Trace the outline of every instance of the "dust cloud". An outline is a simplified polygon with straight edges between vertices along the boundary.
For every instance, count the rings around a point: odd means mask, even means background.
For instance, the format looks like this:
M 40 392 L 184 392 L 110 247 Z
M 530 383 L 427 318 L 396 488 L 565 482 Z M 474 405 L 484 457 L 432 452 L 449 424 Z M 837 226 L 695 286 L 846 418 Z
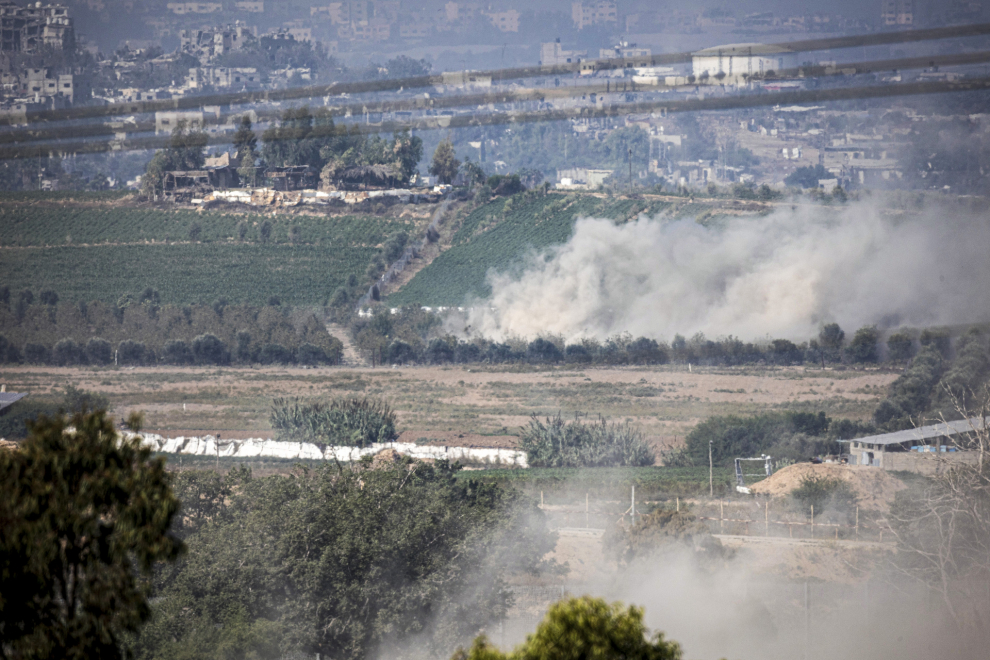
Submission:
M 803 205 L 783 206 L 763 217 L 737 217 L 704 226 L 692 220 L 644 217 L 619 225 L 607 219 L 578 218 L 568 243 L 528 257 L 522 271 L 487 274 L 493 294 L 487 301 L 473 303 L 468 321 L 471 332 L 495 339 L 560 334 L 569 342 L 589 337 L 601 340 L 620 333 L 670 340 L 677 332 L 688 337 L 700 331 L 711 337 L 733 335 L 748 341 L 767 337 L 805 340 L 817 333 L 821 323 L 836 322 L 849 331 L 869 324 L 926 326 L 988 320 L 987 306 L 975 305 L 990 285 L 990 261 L 985 254 L 990 238 L 990 217 L 931 207 L 921 212 L 903 213 L 885 211 L 875 202 L 859 202 L 833 207 Z

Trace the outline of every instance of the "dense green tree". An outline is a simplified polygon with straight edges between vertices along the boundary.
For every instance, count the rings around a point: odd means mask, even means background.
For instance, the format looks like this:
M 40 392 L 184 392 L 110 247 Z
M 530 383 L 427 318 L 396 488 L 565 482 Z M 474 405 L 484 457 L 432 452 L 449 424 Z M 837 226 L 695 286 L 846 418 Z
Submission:
M 169 171 L 196 170 L 201 169 L 205 161 L 204 150 L 209 140 L 205 132 L 191 130 L 184 120 L 180 120 L 172 132 L 170 142 L 167 148 L 157 151 L 147 166 L 142 181 L 142 190 L 146 195 L 151 196 L 162 193 L 165 173 Z
M 525 642 L 511 652 L 505 653 L 492 646 L 484 636 L 477 637 L 470 649 L 457 651 L 452 660 L 681 660 L 682 652 L 677 642 L 666 640 L 661 632 L 651 638 L 643 621 L 643 610 L 633 606 L 624 609 L 620 603 L 609 604 L 601 599 L 585 596 L 563 600 L 552 605 L 534 633 L 528 636 Z
M 903 332 L 898 332 L 890 335 L 887 340 L 888 359 L 899 362 L 909 360 L 912 356 L 914 348 L 912 337 L 908 334 Z
M 825 355 L 825 358 L 831 361 L 837 361 L 840 357 L 845 338 L 845 333 L 837 323 L 830 323 L 822 326 L 818 337 L 818 341 Z
M 814 166 L 807 166 L 799 168 L 785 178 L 784 181 L 788 186 L 794 186 L 806 189 L 818 189 L 818 181 L 821 179 L 830 179 L 835 177 L 819 163 Z
M 134 633 L 150 614 L 146 589 L 139 575 L 149 576 L 156 563 L 176 559 L 184 546 L 168 531 L 180 504 L 170 489 L 163 459 L 153 459 L 136 439 L 121 438 L 108 417 L 102 411 L 75 414 L 70 420 L 42 418 L 31 425 L 29 436 L 16 451 L 0 451 L 0 639 L 0 655 L 6 658 L 125 658 L 127 633 Z M 128 421 L 133 429 L 140 425 L 136 417 Z
M 429 173 L 437 177 L 442 183 L 447 184 L 451 183 L 456 176 L 461 163 L 456 157 L 453 145 L 449 138 L 440 142 L 435 151 L 429 169 Z
M 245 113 L 233 138 L 233 144 L 236 152 L 237 164 L 237 171 L 243 185 L 254 185 L 256 181 L 257 137 L 252 128 L 251 118 Z
M 449 654 L 457 640 L 504 616 L 509 602 L 501 577 L 506 570 L 538 570 L 555 539 L 545 531 L 541 512 L 502 487 L 453 478 L 456 469 L 442 461 L 431 465 L 402 460 L 361 463 L 352 467 L 331 465 L 282 477 L 254 478 L 242 471 L 224 478 L 189 479 L 177 485 L 191 507 L 182 527 L 190 551 L 183 561 L 160 572 L 156 582 L 158 597 L 153 621 L 141 631 L 137 658 L 240 657 L 276 658 L 302 653 L 357 660 L 381 654 L 394 645 L 432 657 Z
M 878 346 L 880 338 L 879 332 L 876 326 L 866 326 L 857 330 L 846 349 L 846 354 L 854 363 L 875 363 L 878 359 Z

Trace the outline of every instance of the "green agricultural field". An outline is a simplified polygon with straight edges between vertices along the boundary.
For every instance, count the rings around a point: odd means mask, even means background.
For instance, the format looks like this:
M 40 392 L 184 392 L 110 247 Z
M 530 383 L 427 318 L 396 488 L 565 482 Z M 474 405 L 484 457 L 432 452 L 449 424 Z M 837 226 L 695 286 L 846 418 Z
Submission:
M 491 291 L 485 277 L 490 269 L 505 272 L 520 267 L 531 250 L 540 250 L 566 242 L 571 235 L 575 219 L 582 217 L 603 217 L 623 222 L 645 213 L 651 216 L 670 210 L 673 205 L 667 202 L 623 199 L 603 199 L 592 196 L 550 194 L 546 195 L 519 195 L 508 200 L 498 199 L 477 208 L 465 217 L 461 226 L 452 238 L 452 245 L 412 279 L 405 287 L 388 297 L 387 303 L 393 306 L 415 303 L 431 305 L 460 305 L 473 296 L 486 297 Z
M 15 291 L 53 289 L 62 301 L 117 301 L 122 294 L 138 292 L 149 286 L 159 290 L 162 303 L 189 304 L 227 298 L 230 303 L 265 304 L 272 295 L 291 305 L 320 305 L 353 274 L 363 283 L 368 263 L 390 234 L 404 230 L 413 239 L 425 230 L 426 218 L 397 218 L 392 215 L 265 215 L 133 207 L 106 196 L 78 193 L 54 203 L 28 194 L 0 196 L 0 283 Z M 271 232 L 261 232 L 267 222 Z
M 278 296 L 283 304 L 296 305 L 322 304 L 333 291 L 344 283 L 350 273 L 361 275 L 376 250 L 371 247 L 297 245 L 213 244 L 138 245 L 4 249 L 0 267 L 0 282 L 10 286 L 12 291 L 53 289 L 63 301 L 116 301 L 123 293 L 136 293 L 149 286 L 157 289 L 164 304 L 210 303 L 222 296 L 231 303 L 264 305 L 270 296 Z
M 0 204 L 0 246 L 8 247 L 143 243 L 148 242 L 190 242 L 190 228 L 197 224 L 200 230 L 197 240 L 201 242 L 290 243 L 290 230 L 297 228 L 293 244 L 380 245 L 390 233 L 399 230 L 414 231 L 415 225 L 387 216 L 358 215 L 328 216 L 295 215 L 267 216 L 185 210 L 169 211 L 109 205 Z M 262 241 L 261 226 L 268 221 L 272 230 L 266 241 Z M 245 231 L 243 241 L 239 235 L 239 226 L 243 222 Z

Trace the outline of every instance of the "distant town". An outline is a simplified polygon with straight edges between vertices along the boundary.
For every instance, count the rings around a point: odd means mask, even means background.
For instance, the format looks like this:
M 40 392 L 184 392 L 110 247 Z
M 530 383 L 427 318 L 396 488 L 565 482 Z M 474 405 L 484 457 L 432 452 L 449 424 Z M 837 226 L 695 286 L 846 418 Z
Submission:
M 353 124 L 365 131 L 413 122 L 442 131 L 453 118 L 494 111 L 490 95 L 505 94 L 500 112 L 564 111 L 572 114 L 541 132 L 545 153 L 519 146 L 533 138 L 531 126 L 497 126 L 460 130 L 451 137 L 459 158 L 476 162 L 487 175 L 531 171 L 561 189 L 595 189 L 608 185 L 671 190 L 729 186 L 814 189 L 826 193 L 863 187 L 946 188 L 963 193 L 983 183 L 952 174 L 953 142 L 964 144 L 990 130 L 990 116 L 971 108 L 919 110 L 917 104 L 876 114 L 867 108 L 837 109 L 815 104 L 774 104 L 713 114 L 704 120 L 665 112 L 665 101 L 840 87 L 865 78 L 873 86 L 916 81 L 954 81 L 984 73 L 986 64 L 911 66 L 880 71 L 858 69 L 855 62 L 908 60 L 928 47 L 909 43 L 829 50 L 791 49 L 789 42 L 851 34 L 859 35 L 978 22 L 983 16 L 982 3 L 959 1 L 922 7 L 912 0 L 879 0 L 871 20 L 819 12 L 808 15 L 704 9 L 696 13 L 657 10 L 645 2 L 576 2 L 536 14 L 528 5 L 451 2 L 422 6 L 399 0 L 357 0 L 310 5 L 294 1 L 136 2 L 132 0 L 88 0 L 59 5 L 0 1 L 0 115 L 7 146 L 38 150 L 34 167 L 5 165 L 6 188 L 140 188 L 143 171 L 153 151 L 136 149 L 134 140 L 168 136 L 178 125 L 210 135 L 210 163 L 239 157 L 221 136 L 234 134 L 246 116 L 259 134 L 277 123 L 283 109 L 304 104 L 330 108 L 337 124 Z M 70 125 L 47 121 L 45 130 L 63 128 L 56 141 L 22 132 L 37 125 L 32 117 L 80 108 L 175 101 L 202 97 L 204 102 L 173 109 L 144 106 Z M 329 92 L 327 85 L 429 76 L 430 84 L 354 96 Z M 255 102 L 261 93 L 300 89 L 296 101 Z M 648 112 L 582 112 L 646 102 L 657 106 Z M 497 71 L 542 66 L 545 76 L 503 76 Z M 919 151 L 919 138 L 949 152 L 935 159 Z M 77 135 L 102 142 L 98 149 L 63 139 Z M 682 60 L 658 66 L 657 56 L 686 53 Z M 442 137 L 422 132 L 427 155 Z M 436 181 L 423 172 L 412 181 L 432 186 Z M 487 95 L 481 104 L 455 100 Z

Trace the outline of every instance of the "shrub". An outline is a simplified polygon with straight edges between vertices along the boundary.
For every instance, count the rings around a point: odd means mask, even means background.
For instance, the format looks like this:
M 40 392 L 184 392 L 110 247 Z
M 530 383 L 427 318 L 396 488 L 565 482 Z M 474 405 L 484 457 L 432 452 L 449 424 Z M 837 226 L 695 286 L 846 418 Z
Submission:
M 86 391 L 70 385 L 66 388 L 63 403 L 66 412 L 70 413 L 101 410 L 107 411 L 110 407 L 110 401 L 106 396 L 96 393 Z
M 644 337 L 640 337 L 629 344 L 626 349 L 627 354 L 630 362 L 634 364 L 665 364 L 670 360 L 666 348 L 658 344 L 655 340 Z
M 303 343 L 297 348 L 296 360 L 299 364 L 310 365 L 310 366 L 320 364 L 326 362 L 327 358 L 325 351 L 320 347 L 310 343 Z
M 117 359 L 120 364 L 142 364 L 145 360 L 147 351 L 144 343 L 128 339 L 120 342 L 117 349 Z
M 270 343 L 263 346 L 258 355 L 258 361 L 262 364 L 287 364 L 292 362 L 292 353 L 282 345 L 277 343 Z
M 364 447 L 374 443 L 392 442 L 397 435 L 395 427 L 396 415 L 383 400 L 371 398 L 341 398 L 325 403 L 300 404 L 299 399 L 276 398 L 273 403 L 270 419 L 271 427 L 277 431 L 279 440 L 310 442 L 322 444 Z
M 475 344 L 467 342 L 459 342 L 454 350 L 454 361 L 461 364 L 477 362 L 481 359 L 481 348 Z
M 168 364 L 177 365 L 184 365 L 193 362 L 193 356 L 187 343 L 181 340 L 170 340 L 163 346 L 163 361 Z
M 596 422 L 584 423 L 578 420 L 566 424 L 559 415 L 547 419 L 545 424 L 534 415 L 520 438 L 520 446 L 527 454 L 529 465 L 536 467 L 591 467 L 614 466 L 638 466 L 653 465 L 656 456 L 640 433 L 626 424 L 610 424 L 602 417 Z
M 831 508 L 848 511 L 856 505 L 856 497 L 850 486 L 844 481 L 838 478 L 811 474 L 803 477 L 798 487 L 791 491 L 790 495 L 802 508 L 807 510 L 813 505 L 816 513 L 822 513 Z
M 435 364 L 440 364 L 453 361 L 454 355 L 454 351 L 448 342 L 443 339 L 437 338 L 431 341 L 427 347 L 424 357 L 428 363 Z
M 196 337 L 192 340 L 192 352 L 196 361 L 201 364 L 223 365 L 230 363 L 230 355 L 225 343 L 215 335 L 207 333 Z
M 709 458 L 709 441 L 712 448 L 712 458 L 715 465 L 730 467 L 736 457 L 752 457 L 769 454 L 776 458 L 788 458 L 799 460 L 818 455 L 840 453 L 840 447 L 829 432 L 831 420 L 823 414 L 785 412 L 764 414 L 748 417 L 732 416 L 714 416 L 697 425 L 687 436 L 684 451 L 680 454 L 672 456 L 674 464 L 707 466 Z
M 27 362 L 33 364 L 44 364 L 49 362 L 50 358 L 50 351 L 46 346 L 35 343 L 26 343 L 24 351 L 24 355 Z
M 82 347 L 69 337 L 58 341 L 53 348 L 53 360 L 57 365 L 62 366 L 78 364 L 84 362 L 85 356 Z
M 570 344 L 565 346 L 564 353 L 564 358 L 566 362 L 586 363 L 591 361 L 593 356 L 591 354 L 585 346 L 581 344 Z
M 528 361 L 536 363 L 552 363 L 561 361 L 563 357 L 559 348 L 552 342 L 543 338 L 537 338 L 531 342 L 527 347 L 526 356 Z
M 911 359 L 913 352 L 913 340 L 910 335 L 903 333 L 893 333 L 887 340 L 888 358 L 893 361 L 905 361 Z
M 389 345 L 386 359 L 391 364 L 403 364 L 415 361 L 416 357 L 415 349 L 408 343 L 401 340 L 395 340 Z
M 90 364 L 106 365 L 113 361 L 113 351 L 111 343 L 103 338 L 94 337 L 89 340 L 86 345 L 86 355 Z
M 879 332 L 875 326 L 867 326 L 857 330 L 852 340 L 846 349 L 847 356 L 855 363 L 874 363 L 878 360 L 877 346 L 879 342 Z

